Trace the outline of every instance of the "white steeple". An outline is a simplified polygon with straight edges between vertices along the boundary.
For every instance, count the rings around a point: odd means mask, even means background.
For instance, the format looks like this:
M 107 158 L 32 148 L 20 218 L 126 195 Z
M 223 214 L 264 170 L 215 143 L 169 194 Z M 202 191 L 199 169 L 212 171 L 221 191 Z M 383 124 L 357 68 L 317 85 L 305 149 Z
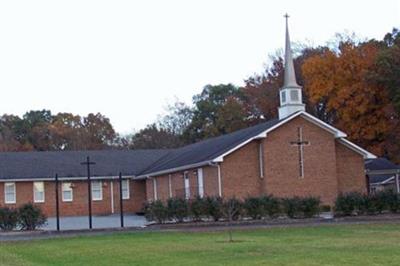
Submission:
M 305 111 L 305 106 L 302 101 L 302 91 L 301 87 L 297 84 L 296 79 L 293 61 L 290 41 L 288 25 L 288 20 L 289 16 L 285 13 L 286 25 L 286 34 L 285 53 L 285 57 L 284 64 L 285 62 L 284 77 L 284 82 L 283 86 L 280 90 L 280 106 L 278 110 L 279 115 L 279 119 L 283 119 L 288 116 L 296 112 L 301 111 Z

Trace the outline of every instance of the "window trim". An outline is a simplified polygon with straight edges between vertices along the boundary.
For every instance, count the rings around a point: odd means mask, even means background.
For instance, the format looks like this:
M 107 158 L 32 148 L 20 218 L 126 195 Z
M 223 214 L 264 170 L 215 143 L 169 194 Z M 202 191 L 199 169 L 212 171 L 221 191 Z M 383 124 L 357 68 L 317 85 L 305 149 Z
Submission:
M 102 201 L 103 199 L 103 182 L 100 180 L 95 180 L 91 181 L 91 187 L 92 201 Z M 93 184 L 95 183 L 99 183 L 100 188 L 99 192 L 100 190 L 100 196 L 99 198 L 95 198 L 94 195 L 94 188 Z
M 4 200 L 5 204 L 16 204 L 16 183 L 14 182 L 7 182 L 5 183 L 4 184 Z M 13 187 L 13 193 L 14 197 L 13 201 L 7 201 L 7 191 L 6 193 L 7 187 L 8 185 L 12 185 Z
M 61 186 L 62 201 L 65 202 L 72 202 L 73 200 L 73 192 L 72 183 L 70 182 L 63 182 Z M 69 191 L 71 192 L 71 199 L 65 199 L 64 194 L 64 192 L 66 192 Z M 69 185 L 67 190 L 64 190 L 64 188 L 66 184 L 70 184 Z
M 129 200 L 130 198 L 130 184 L 129 179 L 123 179 L 122 182 L 122 184 L 125 182 L 126 182 L 126 186 L 127 190 L 126 188 L 127 193 L 127 197 L 124 197 L 124 190 L 122 185 L 122 188 L 122 199 L 125 200 Z
M 45 201 L 45 185 L 43 181 L 35 181 L 37 182 L 33 182 L 33 195 L 34 203 L 44 203 Z M 43 186 L 43 190 L 41 191 L 39 191 L 39 193 L 43 193 L 43 198 L 42 200 L 38 200 L 36 196 L 35 184 L 39 184 L 38 183 L 42 185 Z

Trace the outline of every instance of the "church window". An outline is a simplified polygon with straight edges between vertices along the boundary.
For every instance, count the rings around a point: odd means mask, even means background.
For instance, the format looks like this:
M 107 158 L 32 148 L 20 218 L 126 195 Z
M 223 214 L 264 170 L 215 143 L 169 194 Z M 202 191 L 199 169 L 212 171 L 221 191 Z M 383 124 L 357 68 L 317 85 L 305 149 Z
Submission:
M 96 201 L 97 200 L 102 200 L 103 197 L 102 192 L 102 181 L 92 181 L 91 187 L 92 189 L 92 200 Z
M 62 186 L 62 198 L 63 202 L 72 202 L 73 198 L 73 193 L 72 184 L 70 183 L 63 183 Z
M 15 183 L 5 183 L 4 186 L 5 194 L 4 192 L 5 198 L 5 203 L 8 204 L 12 204 L 16 203 L 16 188 Z
M 45 182 L 35 182 L 33 183 L 34 197 L 34 202 L 37 203 L 43 203 L 45 200 L 44 183 Z

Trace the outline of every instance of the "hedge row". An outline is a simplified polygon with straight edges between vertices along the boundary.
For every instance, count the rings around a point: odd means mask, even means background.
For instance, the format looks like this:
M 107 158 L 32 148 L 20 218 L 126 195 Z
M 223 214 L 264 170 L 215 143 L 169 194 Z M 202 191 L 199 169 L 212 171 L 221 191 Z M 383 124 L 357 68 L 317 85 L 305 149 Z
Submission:
M 265 196 L 261 197 L 249 197 L 242 201 L 235 198 L 228 199 L 224 199 L 217 197 L 196 198 L 192 200 L 187 200 L 180 198 L 169 198 L 166 203 L 160 200 L 149 203 L 145 206 L 145 215 L 148 220 L 163 223 L 166 221 L 182 222 L 186 220 L 190 220 L 199 221 L 205 218 L 217 221 L 221 219 L 230 220 L 236 220 L 243 218 L 261 219 L 266 217 L 275 218 L 283 214 L 291 218 L 303 218 L 312 217 L 318 214 L 320 210 L 320 202 L 319 198 L 311 197 L 299 198 L 301 197 L 285 198 L 278 198 L 271 196 Z
M 43 225 L 47 222 L 47 219 L 40 208 L 30 203 L 22 205 L 19 209 L 13 209 L 5 207 L 0 209 L 0 229 L 6 231 L 13 230 L 17 228 L 24 230 L 34 230 L 39 227 Z
M 339 195 L 336 200 L 335 205 L 335 215 L 340 216 L 344 216 L 366 214 L 379 214 L 386 211 L 390 212 L 395 213 L 400 211 L 400 195 L 395 192 L 391 190 L 382 191 L 370 195 L 353 192 Z

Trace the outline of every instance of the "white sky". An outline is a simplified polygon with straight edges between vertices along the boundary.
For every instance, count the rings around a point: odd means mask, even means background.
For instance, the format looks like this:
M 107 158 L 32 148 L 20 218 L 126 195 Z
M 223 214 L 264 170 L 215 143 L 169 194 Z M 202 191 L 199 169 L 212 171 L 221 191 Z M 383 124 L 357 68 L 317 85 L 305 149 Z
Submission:
M 310 41 L 317 45 L 331 40 L 336 32 L 353 31 L 361 37 L 382 38 L 385 33 L 400 25 L 400 1 L 312 1 L 220 0 L 108 1 L 89 1 L 81 0 L 55 1 L 9 1 L 1 0 L 0 8 L 0 114 L 9 113 L 20 115 L 31 109 L 50 109 L 53 113 L 68 112 L 84 115 L 90 112 L 100 112 L 109 117 L 117 132 L 128 133 L 154 121 L 168 103 L 172 103 L 175 97 L 190 104 L 192 95 L 199 93 L 205 84 L 233 83 L 241 86 L 244 79 L 256 72 L 261 72 L 270 54 L 284 46 L 284 13 L 289 12 L 291 39 L 295 42 Z

